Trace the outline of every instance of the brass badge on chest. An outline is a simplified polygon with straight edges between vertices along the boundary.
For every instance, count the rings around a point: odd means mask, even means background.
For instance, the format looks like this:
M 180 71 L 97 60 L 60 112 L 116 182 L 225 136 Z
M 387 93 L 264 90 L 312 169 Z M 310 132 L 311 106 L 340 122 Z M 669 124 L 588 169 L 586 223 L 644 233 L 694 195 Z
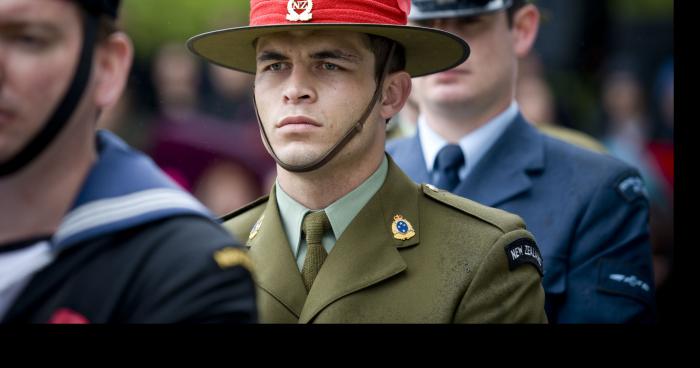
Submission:
M 410 222 L 401 215 L 398 214 L 393 217 L 393 221 L 391 226 L 394 238 L 400 240 L 406 240 L 411 238 L 416 234 Z
M 289 0 L 287 5 L 287 9 L 288 13 L 286 17 L 287 21 L 308 21 L 312 19 L 312 15 L 311 11 L 313 7 L 313 0 Z M 301 13 L 297 13 L 297 10 L 301 10 Z

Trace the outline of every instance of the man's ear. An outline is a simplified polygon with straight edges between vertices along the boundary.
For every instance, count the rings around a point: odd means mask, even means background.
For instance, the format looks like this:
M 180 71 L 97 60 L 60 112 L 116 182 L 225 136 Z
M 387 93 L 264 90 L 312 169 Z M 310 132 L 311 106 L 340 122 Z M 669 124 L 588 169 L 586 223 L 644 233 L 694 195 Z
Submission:
M 410 94 L 412 84 L 410 75 L 404 71 L 400 71 L 388 75 L 384 81 L 383 90 L 380 106 L 380 114 L 383 119 L 389 119 L 398 113 L 402 108 L 406 102 Z
M 126 85 L 131 67 L 133 56 L 133 46 L 128 36 L 122 32 L 115 32 L 106 39 L 98 43 L 96 50 L 95 62 L 94 66 L 96 79 L 95 100 L 96 105 L 102 109 L 115 104 L 120 97 Z
M 536 39 L 538 31 L 540 19 L 540 14 L 538 8 L 532 4 L 527 4 L 516 11 L 513 17 L 513 29 L 514 51 L 517 57 L 521 58 L 527 55 L 531 49 Z

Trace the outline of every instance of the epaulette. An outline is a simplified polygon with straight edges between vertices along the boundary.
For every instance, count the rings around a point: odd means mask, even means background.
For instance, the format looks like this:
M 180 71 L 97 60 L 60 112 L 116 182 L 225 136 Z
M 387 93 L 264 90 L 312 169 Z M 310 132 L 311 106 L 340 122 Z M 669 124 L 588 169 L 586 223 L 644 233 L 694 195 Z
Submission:
M 472 216 L 480 219 L 498 228 L 505 233 L 519 227 L 525 227 L 524 221 L 519 216 L 496 208 L 486 206 L 474 201 L 453 194 L 447 191 L 439 189 L 430 184 L 421 184 L 423 193 L 432 199 Z
M 269 195 L 265 195 L 246 205 L 227 214 L 220 217 L 218 221 L 223 222 L 230 220 L 230 219 L 239 215 L 261 204 L 265 203 L 269 199 Z

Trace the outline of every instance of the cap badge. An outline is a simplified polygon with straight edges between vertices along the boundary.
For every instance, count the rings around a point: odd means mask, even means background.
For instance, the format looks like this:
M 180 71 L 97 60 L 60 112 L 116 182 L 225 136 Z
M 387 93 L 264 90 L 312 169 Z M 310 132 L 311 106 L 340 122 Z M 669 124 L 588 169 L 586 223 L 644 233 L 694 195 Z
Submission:
M 411 238 L 415 235 L 415 231 L 409 221 L 405 219 L 402 215 L 397 214 L 393 217 L 393 221 L 391 226 L 394 238 L 400 240 L 407 240 Z
M 289 0 L 287 6 L 288 13 L 286 17 L 287 21 L 308 21 L 312 19 L 312 15 L 311 11 L 313 7 L 313 0 Z M 297 10 L 302 10 L 302 13 L 297 13 Z

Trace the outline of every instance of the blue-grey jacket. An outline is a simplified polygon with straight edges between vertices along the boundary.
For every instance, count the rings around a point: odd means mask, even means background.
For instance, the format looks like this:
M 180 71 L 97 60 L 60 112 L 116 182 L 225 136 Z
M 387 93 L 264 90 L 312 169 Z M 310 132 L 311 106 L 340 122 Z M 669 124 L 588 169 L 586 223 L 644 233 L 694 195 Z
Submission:
M 653 321 L 655 316 L 655 297 L 650 240 L 648 230 L 649 205 L 641 179 L 636 169 L 610 156 L 595 153 L 544 135 L 530 125 L 520 114 L 453 192 L 461 196 L 520 215 L 534 235 L 544 258 L 544 275 L 543 284 L 546 294 L 546 309 L 550 323 L 612 323 Z M 390 141 L 386 148 L 398 165 L 417 183 L 431 183 L 417 133 L 414 137 Z

